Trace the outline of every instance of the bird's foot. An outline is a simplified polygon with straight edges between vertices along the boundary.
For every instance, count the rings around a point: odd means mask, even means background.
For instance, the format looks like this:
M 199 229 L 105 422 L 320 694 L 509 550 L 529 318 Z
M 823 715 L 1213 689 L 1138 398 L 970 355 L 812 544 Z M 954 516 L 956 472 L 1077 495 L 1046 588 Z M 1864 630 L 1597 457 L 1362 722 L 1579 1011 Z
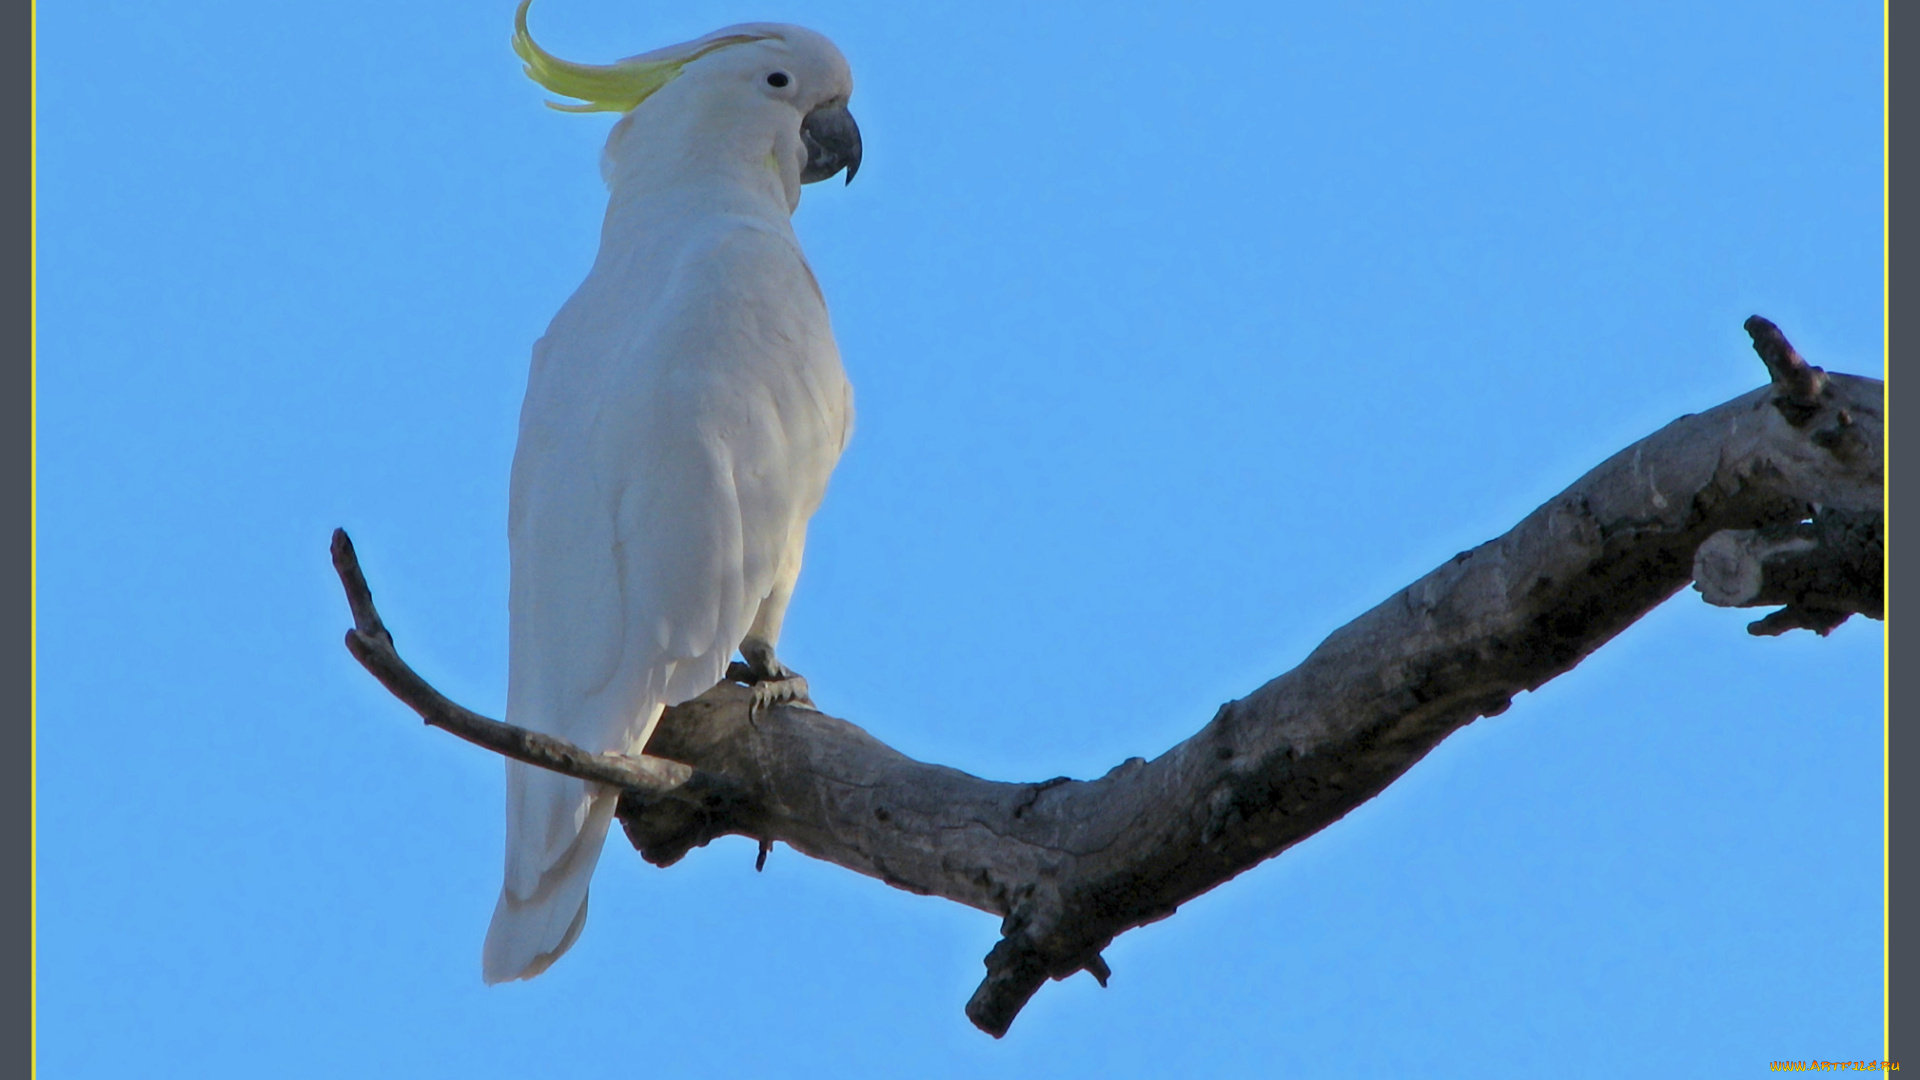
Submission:
M 775 706 L 790 704 L 813 708 L 807 681 L 801 676 L 791 674 L 752 684 L 749 708 L 749 718 L 756 719 Z
M 806 679 L 779 662 L 771 645 L 761 639 L 750 637 L 741 644 L 740 653 L 747 663 L 729 666 L 729 676 L 750 686 L 749 719 L 754 720 L 775 706 L 794 704 L 813 708 Z

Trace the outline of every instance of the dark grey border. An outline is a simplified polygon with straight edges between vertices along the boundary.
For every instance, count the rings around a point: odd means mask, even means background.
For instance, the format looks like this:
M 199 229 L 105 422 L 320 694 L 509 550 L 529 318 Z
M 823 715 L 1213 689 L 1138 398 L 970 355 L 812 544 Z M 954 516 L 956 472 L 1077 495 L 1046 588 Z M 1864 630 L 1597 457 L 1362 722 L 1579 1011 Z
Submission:
M 1917 82 L 1892 61 L 1920 25 L 1912 9 L 1888 3 L 1888 291 L 1886 316 L 1888 329 L 1888 488 L 1887 493 L 1889 590 L 1888 605 L 1888 897 L 1888 1058 L 1920 1068 L 1920 949 L 1898 916 L 1920 895 L 1920 798 L 1897 782 L 1913 753 L 1914 735 L 1900 722 L 1920 696 L 1920 660 L 1914 646 L 1919 639 L 1894 630 L 1906 613 L 1920 610 L 1920 593 L 1915 578 L 1898 572 L 1904 561 L 1893 553 L 1897 550 L 1920 550 L 1920 534 L 1901 511 L 1920 476 L 1920 445 L 1896 429 L 1905 403 L 1920 403 L 1920 396 L 1905 384 L 1898 356 L 1909 350 L 1913 332 L 1900 316 L 1920 303 L 1915 291 L 1920 279 L 1900 239 L 1915 239 L 1914 224 L 1892 208 L 1900 193 L 1920 169 L 1914 159 L 1920 140 L 1910 137 L 1916 112 L 1902 107 Z

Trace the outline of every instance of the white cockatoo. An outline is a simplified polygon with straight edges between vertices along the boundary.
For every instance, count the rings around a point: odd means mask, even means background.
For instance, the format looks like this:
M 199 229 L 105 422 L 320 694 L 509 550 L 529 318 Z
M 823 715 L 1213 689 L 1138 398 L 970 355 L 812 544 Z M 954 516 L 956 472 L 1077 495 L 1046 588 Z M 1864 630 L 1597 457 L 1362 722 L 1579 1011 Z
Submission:
M 850 434 L 853 408 L 821 291 L 790 226 L 803 184 L 858 170 L 860 134 L 846 106 L 852 87 L 847 61 L 825 36 L 793 25 L 743 24 L 610 65 L 579 65 L 550 56 L 530 38 L 522 0 L 513 44 L 531 78 L 555 93 L 581 100 L 562 110 L 619 112 L 601 161 L 610 196 L 597 257 L 586 278 L 535 345 L 511 477 L 509 722 L 598 751 L 640 752 L 666 707 L 696 696 L 721 680 L 737 648 L 754 676 L 756 705 L 806 698 L 806 684 L 777 661 L 774 648 L 801 564 L 806 529 Z M 589 883 L 617 802 L 616 790 L 508 761 L 505 879 L 484 947 L 482 972 L 489 983 L 537 976 L 573 944 L 585 921 Z

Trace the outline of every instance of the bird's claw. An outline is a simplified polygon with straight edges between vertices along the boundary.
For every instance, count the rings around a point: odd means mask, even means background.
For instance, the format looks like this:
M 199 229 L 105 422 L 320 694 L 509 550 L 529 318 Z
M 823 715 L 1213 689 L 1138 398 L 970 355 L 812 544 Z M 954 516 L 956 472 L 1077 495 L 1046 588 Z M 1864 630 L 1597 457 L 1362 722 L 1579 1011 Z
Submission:
M 749 719 L 756 720 L 770 709 L 781 705 L 796 704 L 810 708 L 814 707 L 809 695 L 809 688 L 805 677 L 789 672 L 784 675 L 757 681 L 750 686 Z
M 761 638 L 750 636 L 741 643 L 740 650 L 745 664 L 729 664 L 728 676 L 750 686 L 749 721 L 755 721 L 770 709 L 782 705 L 795 704 L 813 708 L 806 680 L 778 661 L 771 644 Z

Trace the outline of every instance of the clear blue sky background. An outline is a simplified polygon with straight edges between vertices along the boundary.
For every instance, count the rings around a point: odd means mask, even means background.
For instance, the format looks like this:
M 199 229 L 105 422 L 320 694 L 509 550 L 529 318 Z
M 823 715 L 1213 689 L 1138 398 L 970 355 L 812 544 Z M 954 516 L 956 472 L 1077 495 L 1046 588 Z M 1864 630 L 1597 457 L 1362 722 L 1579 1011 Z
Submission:
M 455 699 L 497 715 L 504 697 L 507 472 L 530 345 L 590 263 L 603 201 L 595 160 L 609 120 L 551 113 L 507 50 L 511 2 L 66 1 L 40 6 L 39 1024 L 45 1076 L 1206 1076 L 1752 1075 L 1773 1058 L 1864 1059 L 1881 1051 L 1881 628 L 1761 641 L 1685 592 L 1565 677 L 1458 734 L 1384 794 L 1311 840 L 1111 947 L 1112 988 L 1083 977 L 1046 987 L 1001 1043 L 963 1019 L 997 921 L 778 850 L 757 876 L 750 841 L 724 840 L 661 872 L 612 841 L 580 945 L 535 983 L 483 988 L 478 949 L 500 880 L 501 763 L 417 721 L 358 669 L 339 643 L 348 619 L 325 553 L 330 528 L 350 528 L 405 655 Z M 607 61 L 750 18 L 802 22 L 832 35 L 852 61 L 868 158 L 857 183 L 809 188 L 796 223 L 830 299 L 861 422 L 820 516 L 782 650 L 829 708 L 912 754 L 1008 781 L 1098 775 L 1129 755 L 1157 755 L 1401 585 L 1508 526 L 1621 446 L 1764 381 L 1740 322 L 1760 311 L 1829 369 L 1881 373 L 1881 13 L 1874 3 L 1084 4 L 540 0 L 533 28 L 560 55 Z

